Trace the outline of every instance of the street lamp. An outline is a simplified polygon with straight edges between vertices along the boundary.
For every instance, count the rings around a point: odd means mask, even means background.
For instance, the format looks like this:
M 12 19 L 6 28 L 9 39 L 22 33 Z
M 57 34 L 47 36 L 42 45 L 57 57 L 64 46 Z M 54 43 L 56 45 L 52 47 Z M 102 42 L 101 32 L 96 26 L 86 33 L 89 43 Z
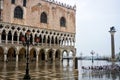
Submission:
M 30 31 L 29 29 L 26 34 L 27 35 L 23 35 L 21 36 L 21 40 L 24 46 L 27 46 L 26 61 L 26 74 L 25 74 L 23 79 L 26 80 L 30 80 L 31 78 L 29 74 L 29 47 L 32 43 L 30 41 L 31 38 Z M 37 36 L 36 41 L 37 42 L 39 42 L 39 38 Z
M 109 33 L 110 31 L 111 37 L 111 55 L 112 61 L 115 61 L 115 53 L 114 40 L 114 34 L 116 31 L 115 32 L 115 27 L 113 27 L 115 26 L 111 27 Z
M 92 49 L 91 53 L 92 57 L 92 63 L 94 63 L 93 56 L 95 53 Z

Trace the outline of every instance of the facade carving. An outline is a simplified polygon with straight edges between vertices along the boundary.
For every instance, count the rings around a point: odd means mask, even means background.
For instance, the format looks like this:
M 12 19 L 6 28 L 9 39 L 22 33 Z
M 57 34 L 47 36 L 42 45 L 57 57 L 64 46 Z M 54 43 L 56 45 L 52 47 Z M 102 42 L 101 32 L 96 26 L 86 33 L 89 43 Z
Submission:
M 74 7 L 68 6 L 65 4 L 57 2 L 53 0 L 24 0 L 0 0 L 0 5 L 1 3 L 0 10 L 0 60 L 7 61 L 20 61 L 25 60 L 26 56 L 26 48 L 27 47 L 23 46 L 21 39 L 22 35 L 25 35 L 28 30 L 30 31 L 30 41 L 31 43 L 29 51 L 30 59 L 32 61 L 38 61 L 36 62 L 43 61 L 50 61 L 48 60 L 55 61 L 61 61 L 64 56 L 62 55 L 67 54 L 67 56 L 71 55 L 74 58 L 76 54 L 75 41 L 75 33 L 76 35 L 75 28 L 76 28 L 75 23 L 75 5 Z M 36 38 L 38 37 L 39 38 L 39 42 L 36 42 Z

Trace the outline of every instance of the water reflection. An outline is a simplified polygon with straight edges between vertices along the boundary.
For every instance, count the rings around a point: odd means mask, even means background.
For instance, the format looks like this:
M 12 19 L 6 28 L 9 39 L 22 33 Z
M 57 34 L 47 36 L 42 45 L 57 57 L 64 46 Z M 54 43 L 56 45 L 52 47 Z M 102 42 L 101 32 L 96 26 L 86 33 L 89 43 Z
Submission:
M 83 71 L 81 68 L 81 66 L 88 66 L 95 65 L 93 66 L 98 65 L 98 66 L 103 65 L 108 65 L 112 64 L 111 62 L 103 61 L 95 61 L 93 65 L 91 62 L 92 61 L 87 61 L 81 60 L 83 61 L 79 60 L 78 62 L 79 76 L 75 75 L 74 74 L 74 68 L 73 64 L 74 66 L 73 60 L 63 60 L 63 63 L 57 62 L 52 62 L 54 63 L 48 62 L 38 62 L 40 63 L 35 62 L 31 62 L 30 65 L 30 74 L 32 79 L 30 80 L 54 80 L 52 79 L 57 80 L 120 80 L 120 75 L 119 77 L 120 73 L 119 72 L 103 71 L 97 71 L 99 72 L 95 71 L 94 72 L 92 71 Z M 25 73 L 25 69 L 26 63 L 20 62 L 17 63 L 13 62 L 2 62 L 0 63 L 4 65 L 0 65 L 0 80 L 23 80 L 23 77 Z M 120 63 L 115 63 L 118 64 Z
M 112 70 L 90 70 L 92 69 L 88 70 L 84 70 L 80 69 L 80 72 L 82 72 L 80 77 L 79 75 L 79 80 L 80 80 L 80 78 L 83 80 L 120 80 L 120 75 L 119 77 L 120 73 L 119 68 L 118 71 Z M 78 65 L 81 67 L 82 66 L 86 66 L 86 67 L 90 66 L 94 66 L 92 65 L 97 66 L 110 65 L 114 65 L 110 62 L 104 61 L 96 61 L 96 63 L 94 64 L 89 64 L 89 61 L 84 61 L 85 64 L 83 65 Z M 83 64 L 82 61 L 79 61 L 79 63 Z M 117 62 L 115 63 L 114 64 L 119 64 L 118 65 L 120 64 Z
M 3 68 L 2 75 L 3 73 L 3 79 L 6 79 L 7 74 L 6 71 L 6 63 L 5 61 Z
M 120 75 L 119 77 L 120 73 L 115 72 L 111 72 L 107 71 L 109 72 L 98 72 L 96 73 L 92 72 L 94 73 L 89 72 L 86 74 L 82 74 L 82 79 L 87 80 L 87 79 L 98 80 L 103 80 L 101 79 L 108 80 L 120 80 Z

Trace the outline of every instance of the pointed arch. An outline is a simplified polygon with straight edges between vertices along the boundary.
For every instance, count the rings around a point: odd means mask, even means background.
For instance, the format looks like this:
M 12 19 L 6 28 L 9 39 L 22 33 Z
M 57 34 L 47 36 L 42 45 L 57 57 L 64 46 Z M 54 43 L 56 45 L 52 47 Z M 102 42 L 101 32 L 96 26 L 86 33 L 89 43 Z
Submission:
M 20 32 L 19 37 L 19 41 L 21 41 L 21 37 L 24 35 L 22 34 L 24 33 Z
M 60 50 L 58 50 L 60 49 L 56 50 L 55 55 L 55 60 L 60 60 Z
M 39 35 L 39 40 L 40 38 L 39 43 L 42 43 L 42 37 L 43 36 Z
M 19 61 L 25 61 L 26 59 L 26 49 L 25 48 L 21 48 L 19 51 Z
M 4 29 L 2 32 L 2 40 L 6 40 L 6 31 Z
M 60 20 L 60 26 L 62 27 L 66 27 L 66 19 L 63 17 L 61 17 Z
M 30 51 L 30 59 L 31 61 L 35 61 L 36 59 L 36 51 L 33 47 Z
M 40 61 L 45 61 L 45 50 L 43 49 L 41 49 L 39 53 L 39 57 Z
M 51 40 L 51 44 L 54 44 L 54 37 L 52 36 Z
M 56 35 L 55 40 L 55 44 L 58 44 L 58 40 Z
M 68 58 L 73 58 L 73 51 L 70 51 L 68 55 L 70 57 Z
M 8 54 L 7 55 L 8 61 L 15 61 L 16 57 L 16 52 L 15 48 L 12 47 L 8 49 Z
M 37 34 L 35 34 L 34 41 L 35 42 L 36 42 Z
M 18 7 L 15 7 L 14 12 L 14 18 L 23 19 L 23 10 L 20 6 L 16 6 Z
M 68 53 L 65 49 L 62 53 L 62 57 L 65 58 L 67 58 L 68 57 Z
M 48 36 L 47 41 L 48 44 L 50 44 L 50 36 Z
M 16 41 L 17 41 L 17 37 L 18 37 L 17 31 L 15 31 L 14 34 L 13 40 Z
M 46 36 L 44 35 L 43 39 L 43 43 L 47 42 L 46 41 Z
M 53 61 L 53 53 L 54 53 L 53 49 L 49 49 L 48 52 L 47 57 L 49 61 Z
M 11 41 L 12 41 L 12 32 L 10 30 L 8 33 L 8 40 Z
M 43 23 L 47 23 L 47 14 L 44 12 L 42 12 L 40 18 L 40 22 Z

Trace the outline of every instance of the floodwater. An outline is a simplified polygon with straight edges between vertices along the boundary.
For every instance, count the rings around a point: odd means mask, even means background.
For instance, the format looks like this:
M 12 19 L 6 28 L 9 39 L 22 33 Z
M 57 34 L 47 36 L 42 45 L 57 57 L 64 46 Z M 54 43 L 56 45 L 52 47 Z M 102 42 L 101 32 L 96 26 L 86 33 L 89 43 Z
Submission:
M 115 73 L 108 72 L 110 71 L 104 72 L 105 71 L 95 73 L 91 73 L 91 71 L 83 71 L 81 68 L 81 66 L 92 66 L 99 65 L 97 66 L 104 65 L 108 65 L 112 64 L 111 62 L 103 61 L 94 61 L 94 63 L 91 62 L 91 60 L 78 60 L 78 69 L 79 73 L 78 75 L 74 74 L 74 69 L 73 65 L 74 65 L 72 60 L 68 61 L 69 60 L 63 60 L 63 63 L 55 62 L 54 63 L 48 62 L 44 63 L 44 62 L 35 63 L 37 62 L 30 62 L 29 65 L 29 73 L 31 77 L 31 80 L 120 80 L 120 73 L 114 72 Z M 1 61 L 0 64 L 0 80 L 23 80 L 23 78 L 25 74 L 25 69 L 26 63 L 24 62 L 17 62 L 19 63 L 13 62 L 8 62 L 6 63 Z M 120 64 L 118 61 L 116 64 Z
M 93 61 L 87 60 L 82 60 L 84 61 L 80 60 L 78 61 L 79 65 L 78 63 L 79 69 L 79 75 L 78 80 L 120 80 L 120 71 L 116 72 L 108 71 L 109 70 L 103 71 L 105 70 L 101 71 L 97 71 L 93 72 L 88 70 L 83 70 L 82 71 L 81 66 L 89 67 L 87 66 L 98 66 L 111 65 L 113 64 L 112 62 L 104 61 L 100 60 L 99 62 L 98 60 L 94 61 L 94 63 L 91 62 Z M 114 64 L 116 64 L 120 66 L 120 62 L 115 62 Z

